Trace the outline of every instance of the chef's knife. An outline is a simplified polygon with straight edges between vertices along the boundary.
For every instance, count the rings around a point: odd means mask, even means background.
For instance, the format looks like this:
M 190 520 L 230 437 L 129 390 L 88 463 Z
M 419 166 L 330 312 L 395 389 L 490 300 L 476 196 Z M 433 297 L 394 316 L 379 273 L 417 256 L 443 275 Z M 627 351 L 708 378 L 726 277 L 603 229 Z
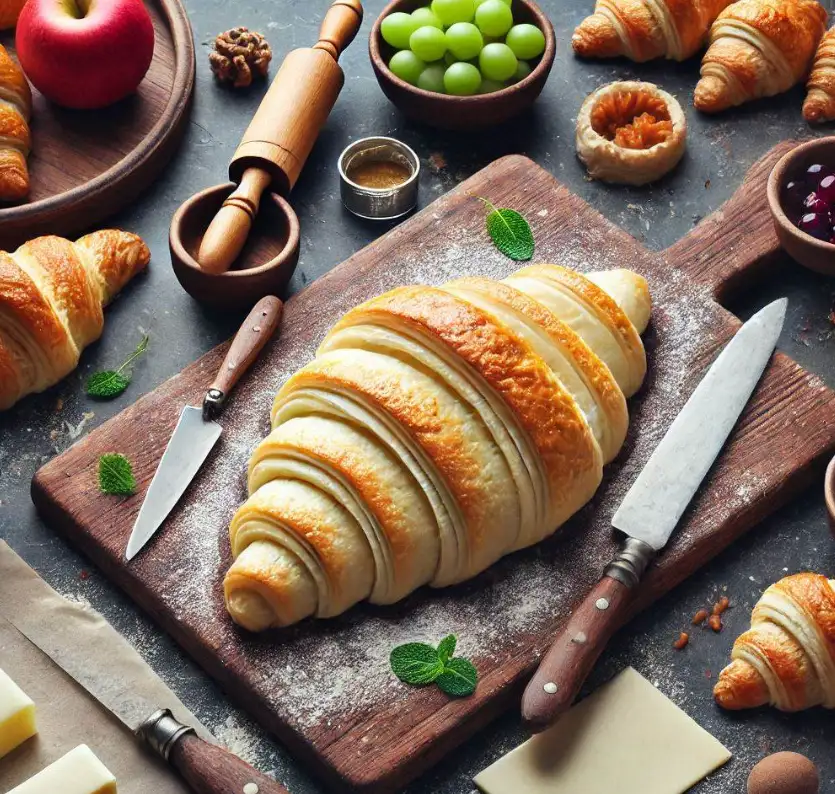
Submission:
M 522 698 L 522 720 L 533 733 L 544 730 L 568 709 L 615 630 L 621 625 L 631 606 L 643 574 L 655 555 L 666 545 L 682 515 L 721 450 L 767 366 L 783 325 L 787 303 L 784 298 L 768 305 L 746 322 L 716 359 L 667 432 L 617 510 L 611 524 L 627 536 L 620 551 L 606 569 L 601 580 L 572 615 L 541 662 Z
M 274 296 L 266 296 L 257 303 L 240 327 L 214 380 L 206 394 L 201 408 L 187 406 L 183 408 L 180 418 L 149 487 L 127 545 L 126 558 L 129 562 L 154 535 L 187 488 L 221 435 L 222 427 L 212 420 L 219 412 L 232 389 L 254 361 L 279 324 L 283 308 L 282 302 Z

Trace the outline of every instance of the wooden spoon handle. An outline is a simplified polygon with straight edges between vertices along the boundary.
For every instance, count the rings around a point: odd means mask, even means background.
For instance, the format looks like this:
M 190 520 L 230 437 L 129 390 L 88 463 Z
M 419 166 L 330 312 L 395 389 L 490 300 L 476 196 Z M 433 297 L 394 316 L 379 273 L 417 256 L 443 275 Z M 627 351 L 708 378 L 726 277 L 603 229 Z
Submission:
M 337 61 L 340 55 L 354 39 L 360 27 L 363 17 L 363 10 L 360 0 L 335 0 L 326 14 L 320 27 L 319 40 L 313 49 L 321 49 L 330 53 Z
M 203 407 L 204 417 L 210 419 L 216 414 L 234 387 L 258 356 L 279 325 L 283 311 L 283 302 L 275 296 L 265 296 L 253 308 L 237 332 L 220 368 L 204 399 Z
M 168 761 L 180 774 L 195 794 L 288 794 L 287 789 L 279 783 L 265 776 L 236 756 L 218 746 L 210 744 L 194 734 L 189 733 L 178 739 L 171 749 Z

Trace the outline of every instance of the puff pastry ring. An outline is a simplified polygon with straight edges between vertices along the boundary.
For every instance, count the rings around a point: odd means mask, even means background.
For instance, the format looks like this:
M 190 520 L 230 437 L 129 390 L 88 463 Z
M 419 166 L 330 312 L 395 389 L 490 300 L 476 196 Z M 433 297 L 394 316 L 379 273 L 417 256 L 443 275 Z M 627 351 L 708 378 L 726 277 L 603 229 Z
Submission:
M 659 179 L 675 167 L 683 155 L 686 145 L 686 120 L 681 106 L 673 96 L 651 83 L 639 81 L 623 81 L 609 84 L 598 89 L 586 98 L 578 115 L 576 133 L 577 155 L 586 166 L 591 177 L 610 182 L 634 185 L 642 185 Z

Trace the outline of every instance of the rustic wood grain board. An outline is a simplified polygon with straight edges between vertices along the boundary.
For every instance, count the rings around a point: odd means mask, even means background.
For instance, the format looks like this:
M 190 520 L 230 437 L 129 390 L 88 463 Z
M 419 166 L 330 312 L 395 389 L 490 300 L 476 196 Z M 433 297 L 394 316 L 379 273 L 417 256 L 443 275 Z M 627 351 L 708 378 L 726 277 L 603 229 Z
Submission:
M 660 254 L 651 253 L 527 159 L 515 155 L 496 162 L 288 301 L 282 332 L 239 388 L 222 418 L 225 432 L 218 446 L 152 545 L 130 565 L 123 564 L 123 550 L 146 488 L 184 403 L 197 404 L 226 348 L 215 349 L 41 469 L 33 482 L 34 503 L 49 522 L 66 534 L 182 644 L 185 649 L 269 730 L 337 790 L 393 791 L 424 770 L 503 709 L 516 704 L 521 687 L 552 634 L 595 580 L 616 547 L 608 518 L 715 354 L 739 324 L 714 298 L 758 271 L 778 248 L 765 205 L 765 177 L 780 151 L 776 150 L 755 166 L 738 195 L 676 246 Z M 225 528 L 245 493 L 245 467 L 249 451 L 268 428 L 268 408 L 278 384 L 309 359 L 326 330 L 349 306 L 403 283 L 435 283 L 467 274 L 502 276 L 516 267 L 492 248 L 484 233 L 484 209 L 473 195 L 488 195 L 497 205 L 518 208 L 531 219 L 537 241 L 536 260 L 558 262 L 583 270 L 628 266 L 647 276 L 654 296 L 653 320 L 645 338 L 651 367 L 644 389 L 630 403 L 632 418 L 629 440 L 592 503 L 550 540 L 504 560 L 470 583 L 443 591 L 421 591 L 395 607 L 359 606 L 337 620 L 307 623 L 281 633 L 255 637 L 235 629 L 223 610 L 220 581 L 230 560 Z M 729 444 L 672 541 L 644 584 L 640 609 L 674 587 L 809 482 L 822 458 L 835 449 L 835 394 L 787 358 L 777 354 Z M 482 676 L 475 696 L 452 702 L 434 688 L 415 690 L 399 684 L 388 672 L 387 655 L 393 645 L 411 639 L 440 639 L 447 631 L 460 634 L 460 652 L 473 658 Z M 140 487 L 136 496 L 123 500 L 100 496 L 94 483 L 97 457 L 114 450 L 132 458 Z
M 39 234 L 69 235 L 85 230 L 123 207 L 152 182 L 172 154 L 184 131 L 194 86 L 195 58 L 192 32 L 182 0 L 146 0 L 155 28 L 155 48 L 151 67 L 134 95 L 103 110 L 78 111 L 59 108 L 33 89 L 32 137 L 33 147 L 29 160 L 31 189 L 28 201 L 14 205 L 0 204 L 0 246 L 9 249 Z M 13 30 L 0 34 L 0 42 L 14 54 Z

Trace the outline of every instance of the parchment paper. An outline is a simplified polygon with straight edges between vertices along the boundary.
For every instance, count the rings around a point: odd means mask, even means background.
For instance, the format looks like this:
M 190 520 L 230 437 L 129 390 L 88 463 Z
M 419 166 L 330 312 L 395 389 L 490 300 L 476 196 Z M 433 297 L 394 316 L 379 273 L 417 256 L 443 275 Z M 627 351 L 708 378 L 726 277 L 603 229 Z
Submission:
M 115 776 L 120 794 L 186 794 L 189 790 L 163 762 L 139 744 L 126 728 L 58 667 L 39 647 L 89 646 L 91 651 L 90 663 L 137 683 L 160 708 L 169 708 L 180 721 L 195 728 L 203 738 L 212 739 L 208 732 L 154 673 L 122 636 L 95 611 L 69 602 L 54 591 L 4 542 L 0 541 L 0 665 L 35 702 L 39 734 L 0 760 L 0 792 L 7 792 L 79 744 L 87 744 Z

